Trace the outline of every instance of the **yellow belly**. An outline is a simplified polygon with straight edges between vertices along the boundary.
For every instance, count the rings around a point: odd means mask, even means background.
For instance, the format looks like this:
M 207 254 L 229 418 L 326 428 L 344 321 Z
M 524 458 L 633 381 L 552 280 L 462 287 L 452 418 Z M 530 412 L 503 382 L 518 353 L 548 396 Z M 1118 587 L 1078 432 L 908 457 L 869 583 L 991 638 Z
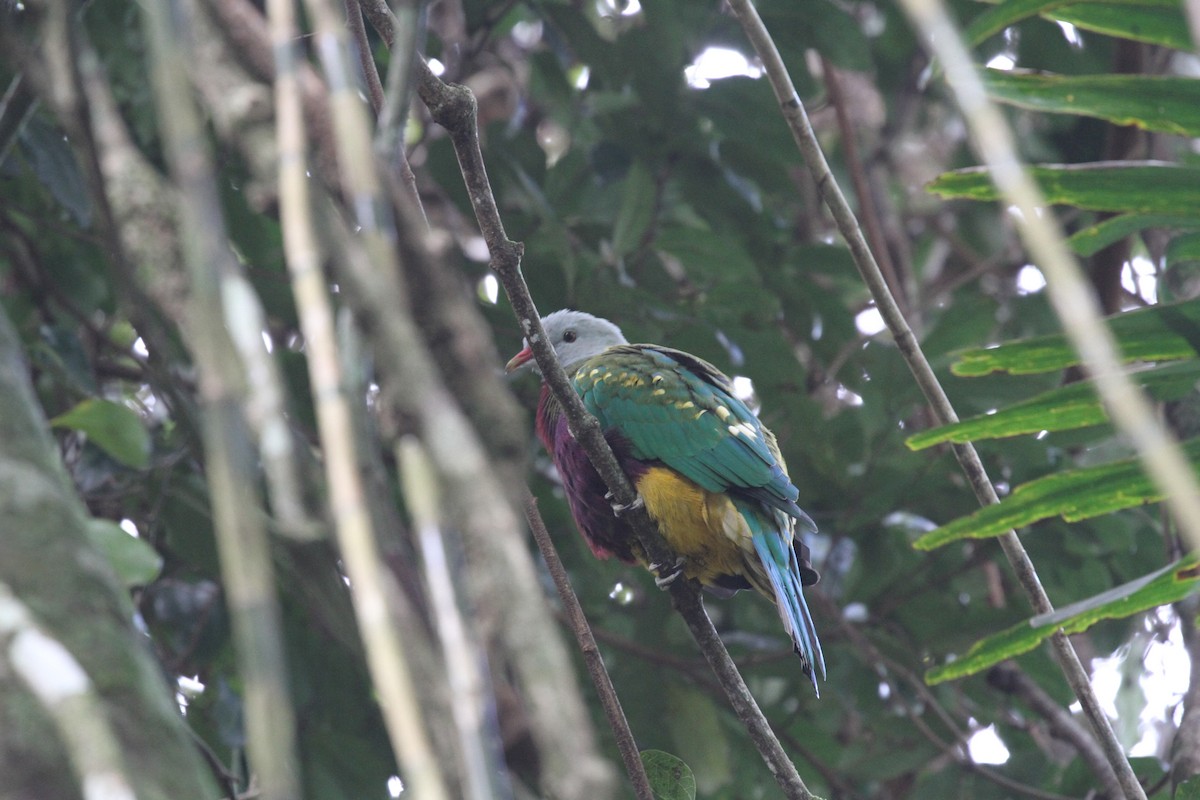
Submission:
M 710 492 L 672 470 L 662 467 L 652 467 L 635 482 L 650 516 L 655 520 L 668 544 L 685 560 L 684 576 L 709 584 L 720 575 L 743 575 L 747 573 L 745 555 L 753 551 L 749 530 L 734 506 L 725 495 Z

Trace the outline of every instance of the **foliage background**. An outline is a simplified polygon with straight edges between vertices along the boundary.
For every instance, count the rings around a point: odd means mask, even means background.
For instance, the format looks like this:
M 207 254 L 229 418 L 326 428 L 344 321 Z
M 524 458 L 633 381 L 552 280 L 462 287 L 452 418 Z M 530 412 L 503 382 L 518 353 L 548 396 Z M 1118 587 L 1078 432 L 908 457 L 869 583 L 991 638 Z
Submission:
M 911 546 L 921 534 L 975 510 L 949 450 L 910 451 L 905 438 L 929 426 L 920 395 L 891 344 L 872 327 L 868 296 L 801 162 L 766 83 L 752 73 L 703 82 L 694 66 L 709 47 L 750 52 L 721 3 L 662 0 L 631 3 L 437 2 L 427 10 L 427 54 L 477 95 L 486 166 L 510 237 L 525 244 L 523 271 L 540 309 L 574 306 L 620 322 L 630 340 L 670 343 L 751 380 L 763 419 L 777 433 L 804 506 L 822 529 L 812 549 L 824 577 L 811 596 L 830 671 L 818 701 L 795 666 L 772 607 L 749 595 L 707 604 L 749 683 L 813 791 L 825 797 L 1081 797 L 1102 784 L 1078 755 L 1087 729 L 1067 713 L 1071 694 L 1043 648 L 994 671 L 927 688 L 923 672 L 1030 615 L 993 542 L 965 542 L 922 553 Z M 243 681 L 233 647 L 198 423 L 202 413 L 185 292 L 154 291 L 179 265 L 140 262 L 123 269 L 88 187 L 87 144 L 53 94 L 55 73 L 29 74 L 54 47 L 41 23 L 55 7 L 34 3 L 3 8 L 6 99 L 0 110 L 0 298 L 67 473 L 92 518 L 123 523 L 146 547 L 110 535 L 111 552 L 171 695 L 182 685 L 190 738 L 222 785 L 249 791 Z M 937 198 L 925 185 L 944 171 L 972 165 L 961 120 L 900 11 L 891 4 L 769 1 L 758 5 L 810 110 L 840 183 L 869 191 L 873 246 L 892 263 L 893 288 L 962 417 L 988 413 L 1062 384 L 1065 373 L 960 379 L 950 372 L 956 351 L 1059 330 L 1002 209 L 993 204 Z M 640 748 L 674 752 L 694 770 L 700 797 L 774 797 L 772 780 L 731 715 L 684 628 L 641 570 L 593 559 L 575 533 L 545 457 L 517 424 L 500 432 L 455 388 L 503 477 L 512 476 L 514 449 L 531 451 L 530 482 L 593 626 Z M 386 797 L 398 772 L 376 704 L 332 542 L 302 542 L 275 533 L 272 548 L 305 797 Z M 273 176 L 263 176 L 246 147 L 250 124 L 271 109 L 240 110 L 238 84 L 221 94 L 194 68 L 229 241 L 268 316 L 263 334 L 281 371 L 307 508 L 328 528 L 316 416 L 283 250 Z M 414 318 L 448 385 L 455 387 L 447 341 L 488 330 L 469 359 L 484 374 L 520 347 L 521 333 L 494 288 L 451 142 L 417 102 L 405 137 L 429 221 L 445 243 L 441 286 L 412 272 L 393 313 Z M 1193 707 L 1181 657 L 1154 674 L 1143 658 L 1157 642 L 1195 650 L 1189 601 L 1143 615 L 1100 622 L 1074 638 L 1083 658 L 1109 658 L 1117 732 L 1128 749 L 1144 739 L 1134 766 L 1153 796 L 1190 776 L 1200 739 L 1173 736 Z M 348 291 L 331 251 L 335 303 L 365 338 L 368 355 L 342 354 L 366 386 L 352 398 L 364 431 L 360 452 L 386 560 L 404 596 L 398 615 L 434 643 L 437 631 L 391 444 L 415 426 L 377 384 L 377 329 Z M 1087 598 L 1171 563 L 1181 550 L 1154 505 L 1070 523 L 1053 518 L 1031 525 L 1023 540 L 1056 606 Z M 485 599 L 467 585 L 491 566 L 457 536 L 455 510 L 475 500 L 465 492 L 445 497 L 445 536 L 460 603 L 488 657 L 490 742 L 497 795 L 549 796 L 551 756 Z M 1030 15 L 975 43 L 976 60 L 1068 75 L 1196 74 L 1178 3 L 1150 4 L 1170 33 L 1139 42 Z M 161 113 L 152 101 L 147 35 L 136 5 L 95 0 L 71 24 L 94 58 L 132 142 L 162 186 L 168 166 Z M 1010 108 L 1007 113 L 1030 162 L 1071 164 L 1153 158 L 1194 165 L 1193 122 L 1169 133 L 1115 126 L 1095 117 Z M 1089 255 L 1089 275 L 1109 313 L 1189 296 L 1190 259 L 1156 226 Z M 1105 424 L 979 444 L 1002 491 L 1067 468 L 1120 458 L 1128 449 Z M 60 758 L 52 732 L 16 736 L 2 725 L 0 760 L 16 779 L 9 796 L 78 797 L 69 775 L 7 768 L 29 753 Z M 187 7 L 197 40 L 237 33 L 215 1 Z M 975 763 L 967 739 L 988 726 L 1002 739 L 1008 759 L 991 767 Z M 54 630 L 62 607 L 36 582 L 17 594 Z M 451 786 L 462 777 L 451 735 L 428 722 Z M 1154 718 L 1141 719 L 1147 681 L 1175 689 Z M 31 701 L 2 671 L 1 720 Z M 1144 6 L 1109 2 L 1110 32 L 1127 30 Z M 1104 219 L 1106 213 L 1066 205 L 1061 217 L 1072 232 Z M 11 546 L 0 573 L 11 587 L 34 551 Z M 431 310 L 439 293 L 472 299 L 449 323 Z M 602 754 L 614 754 L 592 694 L 585 691 Z M 532 380 L 511 384 L 524 409 L 537 402 Z M 965 24 L 989 8 L 963 1 L 952 6 Z M 371 32 L 373 56 L 385 76 L 390 52 Z M 117 220 L 121 232 L 178 220 Z M 166 749 L 128 752 L 127 762 L 168 757 Z M 1129 184 L 1130 208 L 1155 188 Z M 563 638 L 553 625 L 532 636 Z

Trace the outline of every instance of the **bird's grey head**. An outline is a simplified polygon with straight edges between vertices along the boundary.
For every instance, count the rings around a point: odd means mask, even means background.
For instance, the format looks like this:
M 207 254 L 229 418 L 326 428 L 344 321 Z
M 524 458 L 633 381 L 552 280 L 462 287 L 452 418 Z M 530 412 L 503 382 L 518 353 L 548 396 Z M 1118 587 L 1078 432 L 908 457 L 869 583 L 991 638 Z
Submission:
M 583 312 L 572 310 L 558 310 L 542 318 L 542 323 L 549 341 L 553 347 L 563 369 L 569 372 L 583 361 L 596 355 L 611 346 L 628 343 L 619 328 L 610 321 Z M 507 364 L 506 370 L 511 373 L 533 360 L 532 348 L 527 346 Z

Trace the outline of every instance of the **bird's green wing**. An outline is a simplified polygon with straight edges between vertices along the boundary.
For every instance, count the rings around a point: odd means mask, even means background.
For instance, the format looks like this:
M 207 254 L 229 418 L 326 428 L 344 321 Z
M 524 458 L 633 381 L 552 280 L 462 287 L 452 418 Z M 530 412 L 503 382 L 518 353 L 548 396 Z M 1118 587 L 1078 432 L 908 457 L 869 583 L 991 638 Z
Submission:
M 743 402 L 734 397 L 728 377 L 707 362 L 682 352 L 651 345 L 618 345 L 583 363 L 573 376 L 573 382 L 584 403 L 605 430 L 617 430 L 629 443 L 633 456 L 642 461 L 660 461 L 709 491 L 732 491 L 773 506 L 811 526 L 811 522 L 796 504 L 798 491 L 788 478 L 775 440 Z

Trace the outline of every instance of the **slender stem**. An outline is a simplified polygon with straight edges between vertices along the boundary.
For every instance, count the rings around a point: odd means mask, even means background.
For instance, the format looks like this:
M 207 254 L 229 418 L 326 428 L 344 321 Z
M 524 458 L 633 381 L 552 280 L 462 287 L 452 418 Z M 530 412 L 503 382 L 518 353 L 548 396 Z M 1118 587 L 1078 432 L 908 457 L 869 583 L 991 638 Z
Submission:
M 796 143 L 838 225 L 859 270 L 897 346 L 940 425 L 957 421 L 957 415 L 922 351 L 912 331 L 892 295 L 849 206 L 830 169 L 776 47 L 750 0 L 729 0 L 748 37 L 761 59 Z M 1143 798 L 1143 793 L 1100 705 L 1085 671 L 1067 636 L 1060 631 L 1051 638 L 1053 651 L 1067 679 L 1130 798 Z M 1053 609 L 1029 556 L 1013 530 L 999 537 L 999 542 L 1037 614 Z M 953 450 L 981 505 L 1000 501 L 973 445 L 955 445 Z M 1030 211 L 1029 216 L 1036 217 L 1040 214 Z
M 343 374 L 334 334 L 333 314 L 321 266 L 320 250 L 315 235 L 307 168 L 305 126 L 294 44 L 297 29 L 293 0 L 273 0 L 269 3 L 275 54 L 277 123 L 280 154 L 280 199 L 284 246 L 306 348 L 335 526 L 346 571 L 352 584 L 354 608 L 364 642 L 370 674 L 380 696 L 380 702 L 393 750 L 415 795 L 436 800 L 449 797 L 434 748 L 429 742 L 398 627 L 388 610 L 390 594 L 397 591 L 383 567 L 368 508 L 356 454 L 353 421 L 343 391 Z M 339 38 L 344 35 L 329 3 L 309 2 L 327 72 L 342 81 L 331 80 L 335 104 L 358 110 L 354 120 L 339 114 L 334 120 L 344 184 L 350 197 L 361 197 L 361 160 L 348 160 L 346 124 L 366 128 L 365 113 L 355 98 L 346 98 L 348 72 Z
M 1122 791 L 1119 781 L 1098 743 L 1065 707 L 1061 705 L 1031 678 L 1013 664 L 1001 664 L 992 668 L 987 675 L 987 684 L 997 690 L 1017 697 L 1027 706 L 1045 720 L 1051 734 L 1057 738 L 1072 744 L 1083 760 L 1102 781 L 1105 797 L 1119 797 Z
M 231 609 L 240 669 L 244 680 L 249 748 L 267 800 L 286 800 L 301 794 L 295 734 L 275 579 L 255 475 L 255 456 L 244 433 L 245 423 L 241 410 L 246 378 L 225 321 L 231 311 L 226 295 L 240 270 L 229 247 L 212 165 L 186 70 L 187 51 L 191 48 L 190 31 L 182 15 L 172 13 L 165 0 L 153 0 L 143 4 L 156 104 L 171 173 L 178 190 L 180 238 L 191 285 L 186 320 L 189 338 L 199 369 L 199 386 L 203 402 L 206 469 L 211 489 L 222 574 Z
M 1128 436 L 1152 479 L 1161 487 L 1182 534 L 1193 548 L 1200 547 L 1200 491 L 1193 472 L 1174 438 L 1160 422 L 1149 401 L 1121 367 L 1114 337 L 1102 318 L 1097 299 L 1067 247 L 1042 194 L 1019 159 L 1009 126 L 988 98 L 975 67 L 943 4 L 934 0 L 905 0 L 904 8 L 945 67 L 947 79 L 963 111 L 976 150 L 1003 196 L 1019 210 L 1016 223 L 1026 245 L 1046 276 L 1049 295 L 1065 331 L 1095 382 L 1097 391 L 1116 427 Z M 1089 685 L 1083 695 L 1074 683 L 1088 678 L 1065 634 L 1058 632 L 1052 641 L 1068 677 L 1084 710 L 1128 799 L 1139 800 L 1146 795 Z
M 879 263 L 880 269 L 899 305 L 902 313 L 909 317 L 912 310 L 905 291 L 905 287 L 893 263 L 883 228 L 865 167 L 859 154 L 855 128 L 851 119 L 846 96 L 836 67 L 827 58 L 821 57 L 822 72 L 830 101 L 834 109 L 844 155 L 854 187 L 868 242 Z
M 374 113 L 378 118 L 384 105 L 384 90 L 375 64 L 365 26 L 361 7 L 357 0 L 343 0 L 348 29 L 353 37 L 354 46 L 366 85 L 368 98 Z
M 528 492 L 525 501 L 525 516 L 563 604 L 565 618 L 575 636 L 591 679 L 596 690 L 614 736 L 626 770 L 638 800 L 653 800 L 654 796 L 635 740 L 581 605 L 570 583 L 569 578 L 538 509 L 537 500 Z

